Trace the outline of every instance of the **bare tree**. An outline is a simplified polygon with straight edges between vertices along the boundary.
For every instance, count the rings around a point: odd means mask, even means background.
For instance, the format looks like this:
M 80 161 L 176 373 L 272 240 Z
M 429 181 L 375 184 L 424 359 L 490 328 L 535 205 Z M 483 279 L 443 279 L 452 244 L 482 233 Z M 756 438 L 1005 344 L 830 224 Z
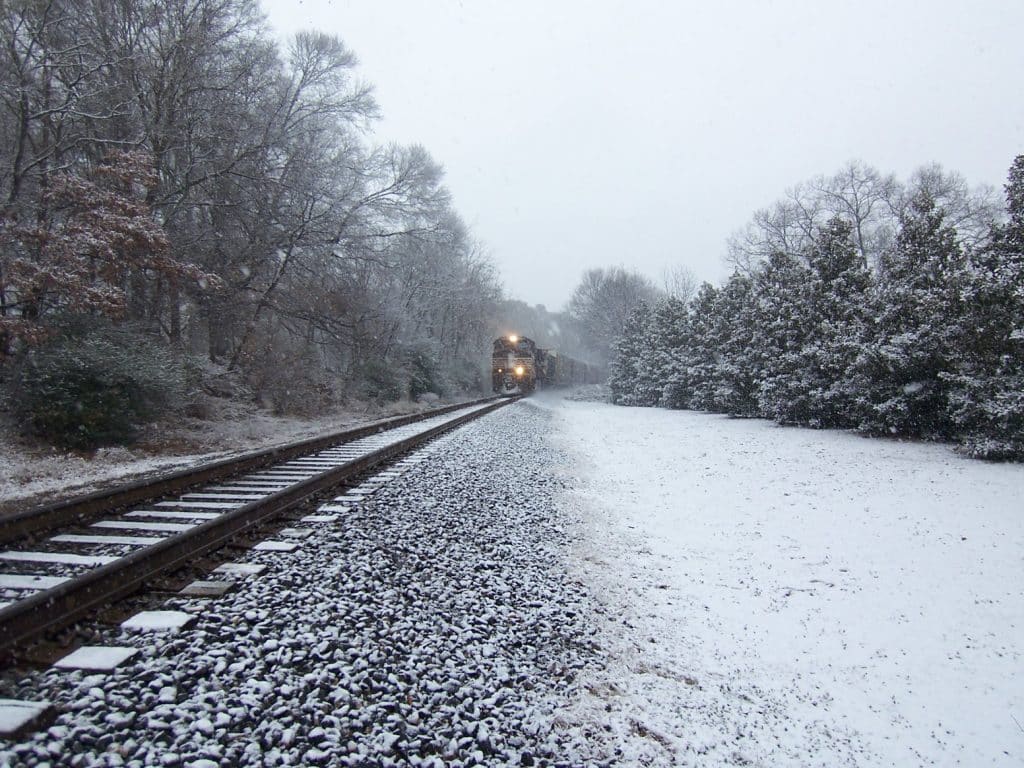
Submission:
M 747 276 L 775 252 L 797 257 L 812 247 L 828 221 L 838 216 L 849 223 L 857 250 L 866 265 L 875 269 L 881 256 L 891 245 L 901 218 L 917 191 L 926 190 L 946 212 L 966 245 L 979 245 L 1000 213 L 1000 202 L 996 192 L 987 186 L 971 190 L 961 176 L 945 172 L 936 164 L 918 170 L 905 185 L 892 174 L 884 175 L 861 161 L 852 161 L 833 176 L 819 176 L 786 190 L 784 198 L 768 208 L 757 211 L 747 225 L 729 238 L 726 261 Z
M 0 297 L 0 350 L 11 347 L 11 329 L 29 314 L 41 324 L 70 304 L 61 294 L 87 296 L 77 305 L 91 312 L 125 316 L 175 346 L 239 370 L 260 394 L 277 386 L 285 400 L 290 384 L 280 371 L 300 371 L 316 388 L 376 360 L 383 366 L 427 350 L 436 366 L 464 372 L 451 379 L 469 383 L 470 361 L 484 356 L 500 291 L 493 267 L 454 212 L 439 166 L 422 146 L 372 145 L 370 131 L 378 112 L 370 87 L 355 77 L 355 56 L 338 38 L 318 32 L 298 33 L 282 51 L 270 37 L 256 0 L 11 0 L 0 7 Z M 146 162 L 122 190 L 101 188 L 96 178 L 112 148 Z M 134 238 L 139 247 L 118 250 L 84 236 L 117 206 L 127 215 L 104 233 Z M 62 268 L 63 285 L 47 273 Z
M 955 229 L 962 243 L 969 249 L 976 249 L 982 246 L 998 223 L 1004 219 L 1003 201 L 999 191 L 989 185 L 981 185 L 972 189 L 962 175 L 954 171 L 946 171 L 937 162 L 916 170 L 896 199 L 896 212 L 899 217 L 905 216 L 910 210 L 912 201 L 922 193 L 927 194 L 944 213 L 946 222 Z
M 604 365 L 611 359 L 613 344 L 620 334 L 634 308 L 642 302 L 652 303 L 659 296 L 659 291 L 649 279 L 635 272 L 631 272 L 622 267 L 612 267 L 607 269 L 591 269 L 584 274 L 570 301 L 569 312 L 580 324 L 585 343 L 599 362 Z
M 679 300 L 687 304 L 696 293 L 698 282 L 689 268 L 679 265 L 663 269 L 662 276 L 662 289 L 665 295 Z

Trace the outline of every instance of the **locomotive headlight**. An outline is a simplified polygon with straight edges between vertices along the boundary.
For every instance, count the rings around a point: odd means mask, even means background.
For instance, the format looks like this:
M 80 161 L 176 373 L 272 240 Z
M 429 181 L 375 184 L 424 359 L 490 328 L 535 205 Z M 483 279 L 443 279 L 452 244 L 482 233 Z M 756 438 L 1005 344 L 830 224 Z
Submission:
M 517 335 L 513 334 L 508 337 L 508 338 L 511 343 L 517 343 L 519 339 Z
M 525 368 L 522 366 L 516 366 L 515 371 L 515 372 L 517 376 L 521 376 L 525 373 Z

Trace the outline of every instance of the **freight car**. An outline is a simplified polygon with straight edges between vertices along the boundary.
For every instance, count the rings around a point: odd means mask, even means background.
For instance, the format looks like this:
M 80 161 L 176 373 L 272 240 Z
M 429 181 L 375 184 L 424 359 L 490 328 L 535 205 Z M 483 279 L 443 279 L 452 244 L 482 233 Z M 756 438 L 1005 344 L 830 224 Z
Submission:
M 492 379 L 493 391 L 502 395 L 528 395 L 539 387 L 569 386 L 598 382 L 599 373 L 593 367 L 552 350 L 539 348 L 531 339 L 514 334 L 495 339 L 492 355 Z

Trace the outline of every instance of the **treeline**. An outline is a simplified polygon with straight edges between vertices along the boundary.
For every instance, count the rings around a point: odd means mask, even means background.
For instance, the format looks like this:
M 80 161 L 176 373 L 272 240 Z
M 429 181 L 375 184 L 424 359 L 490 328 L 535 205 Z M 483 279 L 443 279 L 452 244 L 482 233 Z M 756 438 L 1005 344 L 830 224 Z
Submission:
M 1024 154 L 1010 166 L 1004 211 L 993 211 L 985 190 L 970 192 L 953 176 L 930 169 L 905 186 L 856 164 L 835 177 L 798 188 L 774 208 L 759 212 L 751 226 L 733 241 L 734 273 L 722 287 L 704 283 L 689 302 L 672 298 L 637 306 L 618 341 L 609 382 L 614 403 L 702 410 L 737 416 L 771 418 L 779 423 L 824 428 L 853 428 L 867 434 L 957 441 L 969 455 L 991 459 L 1024 459 Z
M 68 355 L 44 353 L 49 344 L 74 348 L 79 359 L 50 374 L 69 380 L 83 376 L 108 392 L 124 386 L 146 400 L 149 384 L 107 377 L 110 348 L 93 349 L 101 338 L 154 353 L 146 367 L 162 379 L 175 361 L 206 382 L 217 372 L 276 410 L 313 410 L 350 393 L 382 398 L 477 388 L 484 377 L 480 360 L 492 334 L 490 316 L 501 291 L 495 272 L 455 213 L 438 164 L 419 146 L 375 146 L 370 129 L 378 111 L 370 88 L 355 77 L 355 57 L 336 36 L 301 32 L 282 47 L 271 37 L 256 0 L 10 0 L 0 10 L 0 353 L 0 372 L 9 390 L 33 389 L 43 363 L 52 366 Z

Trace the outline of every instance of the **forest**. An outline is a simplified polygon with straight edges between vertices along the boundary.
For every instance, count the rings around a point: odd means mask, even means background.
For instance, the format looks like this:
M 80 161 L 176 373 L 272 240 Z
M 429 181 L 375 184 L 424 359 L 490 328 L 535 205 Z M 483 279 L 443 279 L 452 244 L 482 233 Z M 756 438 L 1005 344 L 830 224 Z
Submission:
M 437 163 L 423 146 L 379 143 L 373 133 L 380 111 L 352 53 L 337 36 L 304 31 L 281 43 L 271 34 L 256 0 L 18 0 L 2 5 L 0 67 L 0 408 L 22 434 L 73 449 L 131 441 L 139 425 L 172 414 L 206 417 L 211 397 L 244 400 L 276 413 L 314 415 L 352 398 L 381 402 L 487 391 L 489 342 L 499 333 L 515 331 L 600 367 L 611 362 L 610 394 L 616 403 L 706 410 L 809 426 L 855 428 L 865 433 L 958 441 L 975 457 L 1021 458 L 1024 426 L 1024 159 L 1013 161 L 1004 199 L 934 165 L 903 181 L 855 161 L 833 176 L 809 180 L 754 216 L 727 244 L 733 275 L 723 286 L 695 286 L 684 267 L 664 277 L 664 287 L 621 265 L 586 271 L 564 313 L 505 298 L 496 265 L 460 218 Z
M 4 404 L 24 430 L 59 443 L 84 446 L 127 439 L 134 425 L 161 413 L 200 408 L 195 392 L 247 398 L 277 412 L 312 413 L 350 396 L 386 400 L 480 389 L 501 290 L 495 267 L 455 212 L 440 166 L 423 147 L 375 143 L 372 126 L 380 114 L 370 86 L 356 77 L 356 57 L 337 37 L 315 32 L 298 33 L 284 45 L 271 36 L 256 0 L 18 0 L 3 5 L 0 98 L 0 374 Z
M 856 162 L 832 177 L 822 177 L 792 189 L 782 201 L 760 212 L 730 242 L 731 277 L 720 287 L 704 282 L 692 297 L 672 296 L 636 305 L 616 342 L 609 381 L 613 403 L 700 410 L 816 428 L 851 428 L 870 435 L 957 442 L 969 456 L 997 460 L 1024 459 L 1024 157 L 1012 160 L 1002 207 L 984 190 L 970 190 L 960 177 L 935 167 L 923 169 L 905 184 Z

